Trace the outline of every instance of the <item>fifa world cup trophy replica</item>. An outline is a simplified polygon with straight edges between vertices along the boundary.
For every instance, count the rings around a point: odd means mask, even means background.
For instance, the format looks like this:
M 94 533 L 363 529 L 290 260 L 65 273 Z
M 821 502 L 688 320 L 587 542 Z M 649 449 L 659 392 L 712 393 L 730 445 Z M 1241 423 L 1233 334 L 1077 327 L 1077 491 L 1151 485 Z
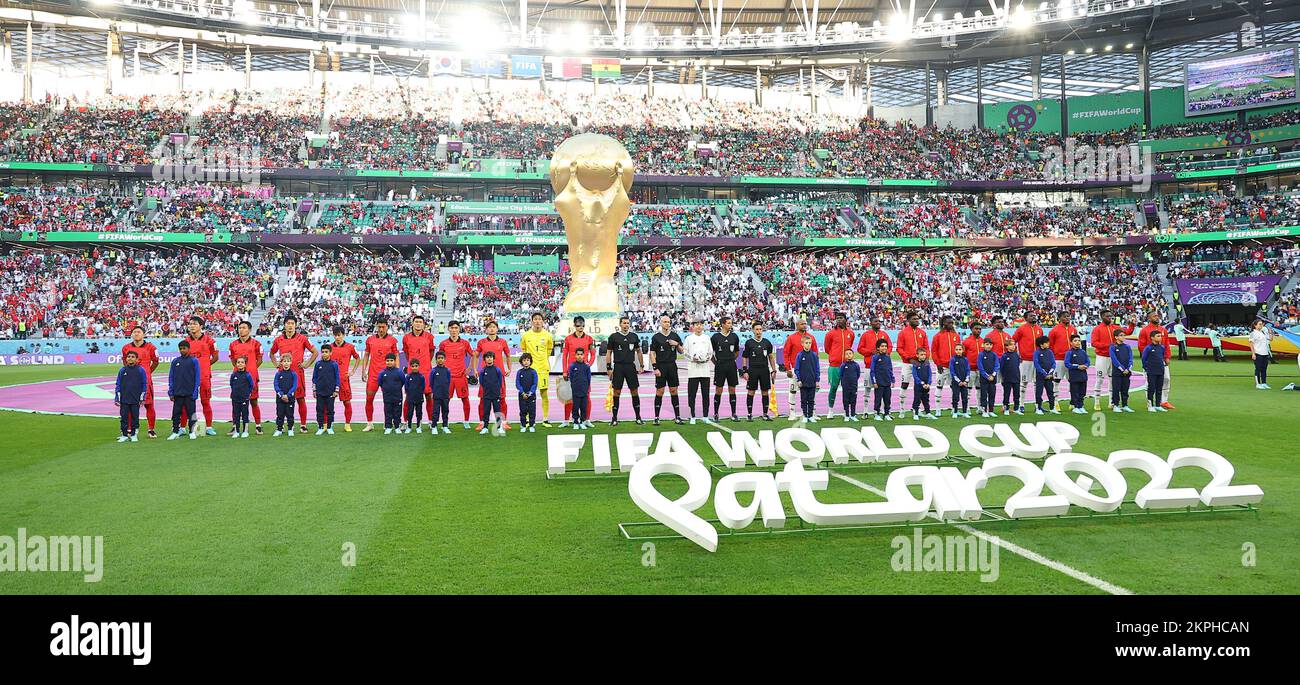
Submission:
M 607 135 L 585 133 L 567 139 L 555 149 L 550 165 L 550 178 L 555 197 L 554 204 L 564 223 L 568 246 L 571 283 L 564 304 L 564 315 L 557 324 L 557 334 L 566 336 L 573 332 L 573 319 L 578 316 L 585 318 L 586 332 L 601 341 L 616 329 L 620 311 L 620 301 L 615 279 L 617 248 L 621 227 L 629 215 L 631 203 L 628 194 L 632 186 L 634 173 L 632 159 L 622 144 Z

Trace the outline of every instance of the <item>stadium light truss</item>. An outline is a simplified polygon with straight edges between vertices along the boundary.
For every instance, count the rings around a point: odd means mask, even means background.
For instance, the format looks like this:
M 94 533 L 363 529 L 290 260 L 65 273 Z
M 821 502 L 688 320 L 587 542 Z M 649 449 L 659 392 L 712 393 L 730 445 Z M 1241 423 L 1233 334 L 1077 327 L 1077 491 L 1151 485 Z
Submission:
M 972 16 L 936 14 L 928 18 L 897 12 L 886 22 L 866 26 L 853 22 L 840 22 L 787 31 L 780 27 L 743 32 L 735 28 L 723 34 L 719 20 L 688 34 L 676 28 L 672 34 L 662 34 L 653 26 L 636 25 L 603 34 L 597 30 L 576 35 L 571 31 L 520 31 L 509 26 L 478 26 L 477 36 L 493 32 L 492 48 L 579 53 L 586 51 L 630 51 L 645 54 L 680 54 L 894 44 L 911 40 L 938 39 L 1027 28 L 1090 18 L 1114 16 L 1182 3 L 1186 0 L 1003 0 L 1002 5 L 990 0 L 990 12 L 976 10 Z M 370 38 L 407 41 L 431 48 L 454 49 L 465 42 L 462 23 L 427 22 L 422 27 L 417 19 L 388 16 L 381 22 L 368 12 L 357 18 L 344 11 L 310 16 L 304 8 L 270 3 L 259 9 L 249 0 L 95 0 L 101 6 L 118 6 L 151 13 L 198 19 L 211 19 L 304 34 L 304 38 L 326 36 L 348 43 Z

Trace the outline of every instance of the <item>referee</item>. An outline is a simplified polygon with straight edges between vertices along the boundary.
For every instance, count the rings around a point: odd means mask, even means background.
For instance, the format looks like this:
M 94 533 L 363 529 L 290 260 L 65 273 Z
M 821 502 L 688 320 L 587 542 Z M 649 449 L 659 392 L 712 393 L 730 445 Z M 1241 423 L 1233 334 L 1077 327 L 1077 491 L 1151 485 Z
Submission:
M 607 340 L 606 361 L 608 372 L 611 379 L 613 396 L 611 426 L 617 426 L 622 388 L 626 382 L 631 395 L 637 425 L 643 425 L 638 389 L 639 385 L 638 374 L 644 363 L 639 336 L 630 331 L 630 318 L 624 315 L 619 321 L 619 330 L 609 336 Z
M 654 425 L 660 425 L 660 414 L 665 386 L 669 389 L 676 424 L 684 424 L 680 411 L 680 404 L 678 395 L 679 381 L 677 358 L 678 351 L 682 346 L 682 341 L 678 334 L 671 328 L 671 317 L 663 314 L 660 318 L 660 328 L 652 337 L 650 345 L 650 358 L 655 377 Z
M 739 381 L 737 363 L 741 345 L 739 337 L 732 331 L 732 319 L 725 316 L 720 321 L 721 331 L 714 334 L 711 339 L 714 361 L 714 376 L 715 394 L 713 408 L 714 420 L 721 420 L 719 411 L 724 382 L 728 387 L 732 421 L 738 421 L 736 389 Z
M 747 380 L 747 397 L 748 421 L 753 421 L 753 403 L 756 390 L 761 390 L 760 406 L 762 421 L 773 421 L 768 412 L 768 398 L 773 384 L 776 368 L 773 346 L 771 342 L 763 338 L 762 322 L 755 321 L 752 326 L 753 337 L 745 342 L 743 349 L 744 368 L 743 373 Z

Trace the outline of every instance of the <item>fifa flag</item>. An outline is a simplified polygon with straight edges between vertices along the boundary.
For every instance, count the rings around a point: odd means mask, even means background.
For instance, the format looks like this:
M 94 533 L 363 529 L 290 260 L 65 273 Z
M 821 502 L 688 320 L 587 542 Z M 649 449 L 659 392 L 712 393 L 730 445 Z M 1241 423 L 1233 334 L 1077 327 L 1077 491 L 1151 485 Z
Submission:
M 543 74 L 542 58 L 538 56 L 522 55 L 515 55 L 511 57 L 511 74 L 512 78 L 540 78 Z
M 460 75 L 462 70 L 461 58 L 457 55 L 441 53 L 435 53 L 430 60 L 430 75 L 443 74 Z
M 591 73 L 593 77 L 606 78 L 618 78 L 621 74 L 621 66 L 618 58 L 593 58 L 591 64 Z
M 469 65 L 468 74 L 476 76 L 503 76 L 503 68 L 502 61 L 497 57 L 488 57 L 486 58 L 477 58 L 470 60 Z
M 582 76 L 582 63 L 580 59 L 574 58 L 559 58 L 552 60 L 552 78 L 557 79 L 580 79 Z

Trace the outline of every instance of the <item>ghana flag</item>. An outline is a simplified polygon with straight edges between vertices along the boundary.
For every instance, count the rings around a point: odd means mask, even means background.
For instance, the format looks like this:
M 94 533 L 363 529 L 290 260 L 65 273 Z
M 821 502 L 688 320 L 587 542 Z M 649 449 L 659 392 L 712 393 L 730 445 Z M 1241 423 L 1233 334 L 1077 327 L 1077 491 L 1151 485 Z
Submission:
M 607 78 L 618 78 L 621 74 L 621 67 L 619 58 L 593 58 L 591 64 L 591 74 L 594 77 Z

